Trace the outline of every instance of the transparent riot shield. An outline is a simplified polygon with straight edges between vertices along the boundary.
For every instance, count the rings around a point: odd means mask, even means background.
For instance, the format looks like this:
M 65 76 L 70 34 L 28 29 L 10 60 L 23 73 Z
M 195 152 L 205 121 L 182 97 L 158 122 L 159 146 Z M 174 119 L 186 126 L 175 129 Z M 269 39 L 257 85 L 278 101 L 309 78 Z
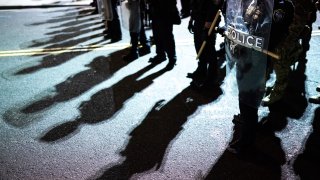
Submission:
M 140 0 L 126 0 L 121 3 L 121 15 L 122 23 L 123 27 L 131 32 L 136 32 L 136 33 L 140 32 L 141 24 L 141 13 L 140 4 Z
M 120 7 L 121 21 L 121 22 L 124 29 L 129 30 L 129 20 L 130 12 L 128 2 L 129 4 L 128 0 L 125 0 L 121 1 Z
M 273 0 L 227 0 L 227 5 L 225 21 L 226 21 L 226 35 L 225 42 L 227 65 L 230 79 L 236 79 L 232 82 L 238 82 L 236 85 L 231 83 L 229 87 L 238 87 L 239 101 L 253 107 L 258 107 L 260 104 L 265 92 L 265 82 L 267 62 L 268 57 L 267 52 L 272 20 Z
M 102 0 L 103 4 L 103 15 L 105 20 L 108 21 L 112 21 L 113 19 L 113 13 L 111 0 Z
M 103 4 L 102 0 L 97 0 L 98 13 L 101 14 L 103 13 Z

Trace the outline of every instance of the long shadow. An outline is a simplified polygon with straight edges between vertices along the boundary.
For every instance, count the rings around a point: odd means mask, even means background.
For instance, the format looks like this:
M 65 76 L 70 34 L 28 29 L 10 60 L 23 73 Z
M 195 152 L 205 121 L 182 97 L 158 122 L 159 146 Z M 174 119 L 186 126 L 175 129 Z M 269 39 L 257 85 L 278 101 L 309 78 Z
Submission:
M 262 118 L 259 123 L 255 147 L 248 151 L 244 156 L 238 157 L 226 150 L 213 166 L 211 170 L 208 174 L 205 179 L 209 180 L 216 179 L 228 179 L 232 180 L 245 179 L 281 179 L 282 176 L 281 167 L 286 161 L 284 152 L 281 146 L 281 140 L 275 134 L 275 132 L 283 130 L 286 126 L 288 122 L 288 118 L 293 118 L 298 119 L 302 117 L 308 105 L 305 95 L 305 82 L 306 78 L 305 73 L 305 62 L 300 62 L 296 68 L 290 73 L 289 83 L 284 99 L 268 107 L 270 111 L 267 116 Z M 234 125 L 234 134 L 238 134 L 240 129 L 239 125 Z
M 320 107 L 318 107 L 315 111 L 312 125 L 313 129 L 312 133 L 309 136 L 306 142 L 304 150 L 301 154 L 299 154 L 295 161 L 293 165 L 295 173 L 300 176 L 300 180 L 315 180 L 319 179 L 320 175 L 320 171 L 319 173 L 320 167 Z
M 92 18 L 90 19 L 86 19 L 78 20 L 73 17 L 72 20 L 74 21 L 67 22 L 59 26 L 59 28 L 64 28 L 60 31 L 61 33 L 54 35 L 45 41 L 38 41 L 34 40 L 32 45 L 29 46 L 29 48 L 39 47 L 46 48 L 42 51 L 47 51 L 46 49 L 66 47 L 71 47 L 104 35 L 102 33 L 94 34 L 79 38 L 75 38 L 78 36 L 83 36 L 84 34 L 93 32 L 100 29 L 101 27 L 90 28 L 92 25 L 92 23 L 87 23 L 95 19 Z M 87 53 L 87 51 L 80 51 L 76 52 L 62 52 L 56 55 L 50 54 L 46 56 L 36 64 L 32 66 L 28 66 L 21 69 L 14 73 L 14 75 L 22 75 L 32 73 L 45 68 L 49 68 L 57 66 L 62 64 L 82 54 Z M 95 42 L 88 45 L 95 44 L 99 42 Z M 53 20 L 48 20 L 47 23 L 49 23 Z M 50 44 L 49 46 L 42 47 L 42 46 Z M 55 31 L 51 33 L 58 33 Z M 33 56 L 39 56 L 38 54 Z
M 58 8 L 61 10 L 56 10 L 48 12 L 45 13 L 58 13 L 62 12 L 66 14 L 58 16 L 55 18 L 53 18 L 49 20 L 43 22 L 39 22 L 28 24 L 26 25 L 29 26 L 36 26 L 48 24 L 55 23 L 60 23 L 64 21 L 68 21 L 73 20 L 77 18 L 82 17 L 86 14 L 89 16 L 91 14 L 87 14 L 88 10 L 81 8 L 77 8 L 67 9 L 67 11 L 66 12 L 66 8 Z
M 42 92 L 33 98 L 32 97 L 32 101 L 20 106 L 16 106 L 12 109 L 6 111 L 3 116 L 4 121 L 12 126 L 22 128 L 27 126 L 41 119 L 36 117 L 39 116 L 36 113 L 40 111 L 45 110 L 59 103 L 68 101 L 79 96 L 100 83 L 111 78 L 113 74 L 123 67 L 127 65 L 127 62 L 122 61 L 121 54 L 127 53 L 130 49 L 123 49 L 123 50 L 114 52 L 109 55 L 109 57 L 101 56 L 97 57 L 90 63 L 86 65 L 89 68 L 87 69 L 67 78 L 64 82 L 58 84 L 54 87 Z
M 65 35 L 66 34 L 70 33 L 74 33 L 76 30 L 78 33 L 80 35 L 81 31 L 80 30 L 83 29 L 84 29 L 95 26 L 95 25 L 102 24 L 99 22 L 90 22 L 92 23 L 88 23 L 77 25 L 79 26 L 74 26 L 66 27 L 66 28 L 55 31 L 48 33 L 45 34 L 50 35 L 59 35 L 63 36 L 61 38 L 57 38 L 58 39 L 63 39 Z M 55 38 L 52 39 L 57 39 Z M 79 31 L 80 31 L 79 33 L 78 31 Z
M 104 122 L 110 118 L 123 107 L 124 103 L 128 100 L 136 93 L 141 91 L 153 83 L 153 80 L 161 75 L 167 71 L 167 69 L 163 69 L 148 76 L 140 80 L 136 80 L 146 72 L 153 68 L 156 64 L 151 64 L 135 73 L 131 75 L 126 77 L 111 87 L 102 90 L 95 94 L 91 96 L 90 100 L 82 103 L 79 108 L 80 112 L 80 116 L 74 120 L 61 124 L 53 128 L 43 135 L 40 139 L 41 141 L 50 142 L 54 142 L 60 140 L 65 140 L 73 136 L 80 127 L 81 125 L 88 124 L 94 124 Z
M 183 129 L 183 124 L 187 121 L 188 117 L 196 111 L 198 107 L 212 102 L 218 98 L 222 93 L 221 89 L 219 87 L 209 92 L 196 92 L 190 85 L 166 104 L 163 104 L 164 100 L 158 101 L 139 126 L 136 127 L 130 134 L 131 137 L 125 149 L 120 154 L 126 159 L 120 164 L 112 165 L 108 165 L 107 169 L 103 169 L 97 173 L 96 177 L 92 177 L 92 179 L 106 179 L 110 180 L 121 179 L 129 179 L 134 174 L 143 172 L 154 168 L 159 169 L 165 159 L 165 153 L 171 143 Z
M 39 63 L 39 64 L 29 67 L 24 68 L 15 73 L 15 75 L 23 75 L 33 73 L 42 69 L 49 68 L 51 68 L 62 64 L 67 62 L 72 59 L 87 52 L 88 51 L 81 51 L 77 52 L 67 52 L 55 55 L 50 55 L 43 57 L 43 58 Z M 76 40 L 71 40 L 57 45 L 57 44 L 47 48 L 63 47 L 67 47 L 74 46 L 81 43 L 91 39 L 94 38 L 102 36 L 101 34 L 96 34 L 94 35 L 78 39 Z M 88 46 L 95 44 L 96 43 L 92 43 Z
M 282 148 L 281 144 L 281 140 L 275 134 L 275 132 L 280 131 L 286 127 L 287 123 L 287 114 L 282 111 L 283 105 L 278 105 L 270 109 L 270 112 L 267 117 L 262 118 L 259 123 L 257 135 L 254 147 L 249 150 L 241 156 L 237 156 L 233 154 L 226 150 L 217 161 L 213 166 L 210 172 L 206 175 L 205 180 L 222 179 L 227 179 L 232 180 L 247 179 L 276 180 L 280 180 L 282 176 L 281 167 L 286 161 L 285 157 L 285 153 Z M 241 131 L 241 125 L 235 123 L 234 128 L 234 134 L 233 138 L 236 138 L 237 134 Z
M 49 107 L 57 103 L 58 103 L 70 100 L 82 94 L 87 91 L 94 86 L 108 79 L 117 71 L 121 68 L 128 64 L 121 60 L 121 54 L 126 53 L 123 51 L 128 51 L 128 48 L 123 50 L 112 53 L 109 57 L 101 56 L 95 58 L 90 64 L 86 65 L 89 69 L 83 71 L 68 78 L 63 82 L 55 86 L 55 92 L 47 95 L 43 98 L 25 107 L 21 111 L 24 113 L 34 113 L 40 111 Z
M 281 145 L 281 141 L 275 134 L 276 131 L 280 131 L 286 126 L 287 122 L 287 116 L 278 109 L 274 109 L 277 111 L 272 110 L 267 117 L 262 118 L 260 122 L 256 139 L 256 142 L 253 148 L 249 149 L 246 153 L 240 156 L 235 155 L 226 150 L 217 161 L 213 166 L 210 172 L 206 175 L 205 180 L 223 179 L 227 179 L 232 180 L 244 179 L 279 180 L 281 179 L 281 166 L 286 162 L 285 155 Z M 234 126 L 234 138 L 236 139 L 237 134 L 239 134 L 242 125 L 236 124 Z

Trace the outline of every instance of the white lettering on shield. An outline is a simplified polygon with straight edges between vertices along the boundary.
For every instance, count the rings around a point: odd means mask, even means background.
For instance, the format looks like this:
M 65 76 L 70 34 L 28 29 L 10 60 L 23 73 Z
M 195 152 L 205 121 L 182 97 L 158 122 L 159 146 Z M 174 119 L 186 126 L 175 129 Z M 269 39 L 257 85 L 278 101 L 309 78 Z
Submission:
M 229 26 L 227 29 L 227 37 L 231 40 L 236 43 L 244 46 L 250 48 L 258 49 L 262 49 L 263 47 L 264 38 L 251 35 L 237 30 Z

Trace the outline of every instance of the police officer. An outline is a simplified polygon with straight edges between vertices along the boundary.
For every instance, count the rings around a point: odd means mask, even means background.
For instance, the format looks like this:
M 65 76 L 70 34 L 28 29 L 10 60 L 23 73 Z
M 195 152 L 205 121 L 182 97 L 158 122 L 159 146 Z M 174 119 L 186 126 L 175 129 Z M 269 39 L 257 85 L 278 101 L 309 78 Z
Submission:
M 131 45 L 130 52 L 122 58 L 126 61 L 131 61 L 136 59 L 140 56 L 146 55 L 146 54 L 150 53 L 150 46 L 146 36 L 144 22 L 145 11 L 145 7 L 146 5 L 144 0 L 128 0 L 128 4 L 130 12 L 129 23 L 129 28 L 131 41 Z M 139 49 L 138 47 L 139 41 L 141 46 Z
M 302 46 L 299 41 L 307 23 L 308 15 L 312 10 L 312 5 L 311 0 L 302 0 L 298 1 L 295 1 L 293 11 L 295 16 L 290 17 L 286 14 L 281 13 L 281 11 L 275 12 L 276 13 L 274 17 L 275 20 L 279 19 L 283 19 L 283 24 L 290 24 L 289 28 L 287 28 L 286 33 L 282 34 L 282 36 L 277 36 L 278 31 L 274 31 L 271 35 L 276 37 L 269 40 L 273 42 L 270 48 L 271 50 L 279 54 L 281 58 L 278 60 L 273 60 L 273 66 L 276 76 L 276 80 L 270 94 L 263 99 L 262 105 L 268 106 L 282 99 L 288 84 L 288 80 L 290 71 L 290 66 L 294 63 L 298 61 L 302 54 L 303 50 Z M 282 17 L 282 16 L 286 18 L 275 18 L 278 17 Z M 286 2 L 286 0 L 281 1 Z M 284 25 L 280 25 L 280 27 Z
M 320 104 L 320 94 L 312 96 L 309 98 L 309 102 L 317 104 Z M 317 0 L 315 3 L 315 5 L 316 9 L 320 11 L 320 0 Z M 320 92 L 320 86 L 319 84 L 316 88 L 316 91 Z
M 312 5 L 310 10 L 312 11 L 308 12 L 307 22 L 305 27 L 301 35 L 301 40 L 303 51 L 300 57 L 304 59 L 306 58 L 306 54 L 310 47 L 310 45 L 309 43 L 311 39 L 312 29 L 312 25 L 316 20 L 316 15 L 317 11 L 316 6 L 316 2 L 315 0 L 311 0 Z M 303 59 L 299 59 L 301 60 Z
M 258 122 L 258 109 L 263 97 L 264 89 L 265 84 L 261 83 L 262 79 L 251 75 L 258 75 L 265 74 L 260 72 L 266 70 L 261 66 L 254 65 L 267 59 L 261 52 L 255 51 L 251 51 L 251 57 L 250 54 L 250 49 L 243 49 L 240 51 L 246 51 L 248 53 L 240 56 L 242 61 L 246 61 L 243 65 L 241 61 L 237 63 L 237 77 L 239 93 L 239 104 L 240 114 L 235 116 L 233 121 L 235 125 L 239 125 L 239 135 L 235 133 L 232 141 L 227 148 L 228 151 L 239 155 L 243 155 L 254 145 Z M 272 12 L 272 19 L 270 39 L 268 43 L 270 50 L 273 50 L 281 44 L 281 39 L 289 30 L 289 25 L 291 24 L 294 13 L 294 7 L 291 1 L 287 0 L 275 0 Z M 270 10 L 262 11 L 257 8 L 252 8 L 256 13 L 252 13 L 250 5 L 244 12 L 246 13 L 244 16 L 253 14 L 252 21 L 245 20 L 245 22 L 253 22 L 260 19 L 259 16 L 262 16 Z M 257 7 L 266 7 L 266 3 L 269 3 L 268 0 L 257 1 Z M 265 4 L 260 6 L 259 3 L 265 3 Z M 251 71 L 255 73 L 252 74 L 248 73 Z M 245 58 L 244 56 L 248 56 L 250 58 Z M 247 80 L 250 84 L 246 84 Z M 265 31 L 258 31 L 263 33 Z
M 168 57 L 169 61 L 166 68 L 171 69 L 174 67 L 177 60 L 175 46 L 175 42 L 173 32 L 173 25 L 182 23 L 180 17 L 179 12 L 176 6 L 177 2 L 176 0 L 149 0 L 150 4 L 150 10 L 152 22 L 152 29 L 154 40 L 156 47 L 156 56 L 149 59 L 149 63 L 159 63 L 166 60 L 166 56 Z
M 191 16 L 188 27 L 189 31 L 194 34 L 194 41 L 195 47 L 197 54 L 198 54 L 202 44 L 206 39 L 206 45 L 199 58 L 198 66 L 196 70 L 192 73 L 188 73 L 187 77 L 193 80 L 191 84 L 197 87 L 202 87 L 205 83 L 209 83 L 214 84 L 214 78 L 217 78 L 217 58 L 215 46 L 216 40 L 216 33 L 212 33 L 208 38 L 208 32 L 211 25 L 215 16 L 222 5 L 222 0 L 191 0 Z M 218 23 L 214 26 L 218 26 L 219 22 Z

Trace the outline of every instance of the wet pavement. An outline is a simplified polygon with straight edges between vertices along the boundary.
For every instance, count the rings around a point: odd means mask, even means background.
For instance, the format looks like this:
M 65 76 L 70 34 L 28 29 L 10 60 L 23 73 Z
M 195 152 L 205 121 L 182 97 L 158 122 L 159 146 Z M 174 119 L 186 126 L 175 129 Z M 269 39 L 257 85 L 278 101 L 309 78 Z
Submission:
M 287 94 L 283 101 L 269 108 L 263 107 L 259 109 L 259 129 L 257 137 L 256 149 L 246 158 L 239 158 L 227 152 L 226 148 L 232 137 L 233 125 L 232 120 L 234 115 L 238 113 L 237 90 L 233 77 L 234 73 L 225 74 L 225 64 L 221 62 L 220 72 L 221 86 L 208 90 L 196 90 L 190 86 L 190 79 L 186 78 L 187 73 L 195 70 L 197 64 L 192 36 L 187 29 L 188 19 L 183 19 L 182 24 L 174 27 L 178 58 L 177 65 L 170 71 L 165 69 L 167 62 L 155 65 L 148 63 L 149 58 L 155 55 L 154 45 L 151 53 L 129 63 L 122 60 L 122 56 L 127 53 L 130 40 L 128 30 L 122 29 L 123 39 L 115 44 L 105 40 L 101 34 L 103 30 L 100 16 L 91 14 L 92 8 L 88 6 L 72 6 L 66 7 L 58 7 L 45 9 L 1 10 L 0 15 L 1 30 L 0 45 L 0 100 L 0 179 L 8 180 L 87 179 L 143 179 L 147 180 L 238 179 L 319 179 L 320 125 L 320 107 L 307 102 L 308 97 L 317 93 L 315 87 L 320 84 L 319 57 L 320 34 L 316 27 L 320 25 L 319 18 L 315 24 L 306 63 L 298 63 L 293 69 Z M 224 39 L 219 35 L 217 45 Z M 147 30 L 148 36 L 152 35 L 151 31 Z

